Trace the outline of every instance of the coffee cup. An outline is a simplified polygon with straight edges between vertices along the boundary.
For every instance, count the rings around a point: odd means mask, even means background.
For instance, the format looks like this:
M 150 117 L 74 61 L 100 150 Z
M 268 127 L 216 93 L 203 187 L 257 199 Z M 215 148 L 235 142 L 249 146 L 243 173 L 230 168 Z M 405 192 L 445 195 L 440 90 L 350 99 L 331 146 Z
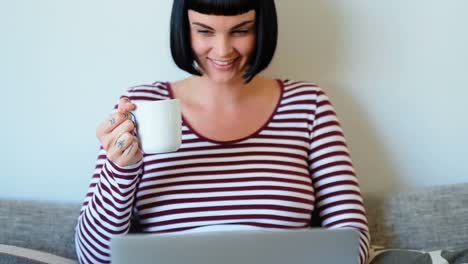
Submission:
M 178 150 L 181 144 L 181 108 L 179 99 L 166 99 L 168 100 L 146 101 L 134 102 L 137 107 L 132 112 L 135 118 L 137 132 L 143 152 L 147 154 L 153 154 L 171 152 Z

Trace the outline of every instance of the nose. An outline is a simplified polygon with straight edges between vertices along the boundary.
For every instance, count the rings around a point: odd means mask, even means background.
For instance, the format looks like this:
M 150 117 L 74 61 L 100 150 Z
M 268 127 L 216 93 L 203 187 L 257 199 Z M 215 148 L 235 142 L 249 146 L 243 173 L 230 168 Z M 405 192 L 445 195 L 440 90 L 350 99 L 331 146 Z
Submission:
M 232 53 L 233 49 L 232 42 L 231 44 L 230 38 L 223 35 L 219 35 L 221 36 L 218 36 L 215 42 L 214 47 L 215 53 L 218 58 L 222 58 L 227 57 Z

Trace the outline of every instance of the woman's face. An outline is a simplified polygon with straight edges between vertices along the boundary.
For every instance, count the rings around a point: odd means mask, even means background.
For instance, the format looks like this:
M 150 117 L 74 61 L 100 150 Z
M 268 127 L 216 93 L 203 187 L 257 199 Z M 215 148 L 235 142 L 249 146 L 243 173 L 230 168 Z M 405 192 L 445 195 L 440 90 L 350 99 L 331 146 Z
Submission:
M 196 57 L 197 62 L 205 76 L 218 83 L 226 83 L 240 79 L 248 66 L 248 62 L 255 48 L 255 11 L 253 10 L 243 14 L 234 16 L 228 16 L 206 15 L 189 9 L 188 14 L 190 27 L 192 48 Z

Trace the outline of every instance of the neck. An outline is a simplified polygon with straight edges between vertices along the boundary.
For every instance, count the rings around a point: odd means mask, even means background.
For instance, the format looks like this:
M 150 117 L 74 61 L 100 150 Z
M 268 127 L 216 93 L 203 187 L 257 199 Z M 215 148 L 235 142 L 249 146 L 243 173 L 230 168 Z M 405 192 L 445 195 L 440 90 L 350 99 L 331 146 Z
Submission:
M 237 109 L 240 104 L 257 92 L 255 90 L 256 84 L 260 81 L 261 77 L 256 77 L 250 82 L 246 84 L 242 78 L 226 83 L 222 83 L 214 82 L 210 79 L 204 76 L 200 77 L 192 77 L 191 80 L 194 98 L 207 109 L 218 110 L 228 110 L 226 111 Z

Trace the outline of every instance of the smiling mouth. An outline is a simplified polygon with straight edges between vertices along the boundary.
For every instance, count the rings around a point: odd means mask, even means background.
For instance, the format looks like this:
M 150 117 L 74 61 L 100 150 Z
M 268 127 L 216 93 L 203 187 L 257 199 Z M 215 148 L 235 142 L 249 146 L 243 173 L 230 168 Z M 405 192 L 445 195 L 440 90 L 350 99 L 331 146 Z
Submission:
M 229 60 L 218 60 L 210 58 L 207 58 L 217 66 L 222 67 L 228 67 L 234 64 L 234 63 L 238 58 L 233 59 Z

